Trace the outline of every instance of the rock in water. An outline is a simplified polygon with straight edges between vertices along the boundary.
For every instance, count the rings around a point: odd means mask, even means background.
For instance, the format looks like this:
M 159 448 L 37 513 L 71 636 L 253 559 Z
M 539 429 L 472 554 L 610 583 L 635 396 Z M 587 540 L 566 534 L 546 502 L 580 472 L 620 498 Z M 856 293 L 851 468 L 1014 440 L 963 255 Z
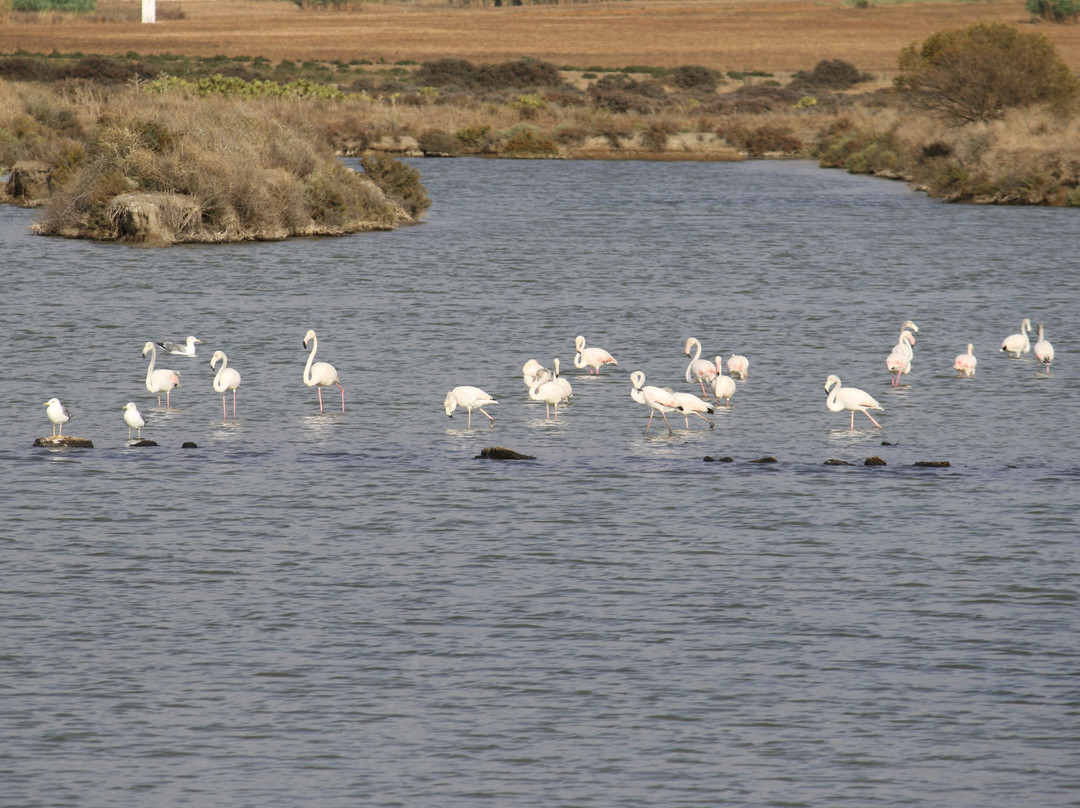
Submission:
M 473 459 L 478 459 L 482 458 L 498 460 L 532 460 L 536 458 L 532 456 L 526 455 L 504 447 L 489 447 L 481 450 L 481 453 Z

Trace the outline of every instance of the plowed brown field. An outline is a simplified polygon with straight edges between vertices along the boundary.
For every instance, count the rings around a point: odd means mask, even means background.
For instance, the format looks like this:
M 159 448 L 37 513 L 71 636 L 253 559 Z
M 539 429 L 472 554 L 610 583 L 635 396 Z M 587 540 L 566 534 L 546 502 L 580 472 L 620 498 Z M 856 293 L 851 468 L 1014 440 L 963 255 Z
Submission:
M 451 55 L 475 62 L 497 62 L 528 55 L 561 65 L 619 67 L 635 64 L 657 66 L 700 64 L 724 70 L 787 71 L 811 67 L 822 59 L 842 58 L 865 70 L 892 72 L 900 48 L 933 32 L 979 21 L 1001 21 L 1046 34 L 1072 69 L 1080 71 L 1080 25 L 1031 25 L 1021 0 L 988 0 L 984 2 L 914 3 L 857 9 L 840 1 L 816 3 L 787 0 L 658 0 L 562 5 L 458 8 L 417 4 L 367 5 L 356 11 L 301 11 L 294 3 L 269 0 L 183 0 L 184 19 L 153 24 L 90 22 L 75 20 L 27 22 L 13 21 L 0 26 L 0 52 L 11 53 L 20 48 L 33 52 L 166 53 L 325 60 L 422 61 Z M 117 5 L 119 0 L 100 0 L 99 9 Z M 129 7 L 139 8 L 139 0 L 125 0 Z

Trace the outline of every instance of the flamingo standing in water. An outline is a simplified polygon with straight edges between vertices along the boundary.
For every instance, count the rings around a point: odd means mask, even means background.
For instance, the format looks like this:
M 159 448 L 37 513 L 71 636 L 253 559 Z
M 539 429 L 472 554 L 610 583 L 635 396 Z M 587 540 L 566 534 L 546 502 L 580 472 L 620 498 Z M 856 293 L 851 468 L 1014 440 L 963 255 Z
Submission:
M 150 359 L 145 382 L 146 387 L 149 392 L 157 394 L 158 400 L 158 405 L 160 409 L 160 395 L 163 391 L 166 395 L 166 410 L 172 406 L 170 398 L 171 390 L 180 386 L 178 374 L 171 370 L 165 369 L 155 369 L 156 357 L 156 348 L 154 342 L 146 342 L 141 355 L 145 356 L 149 351 Z
M 580 335 L 575 338 L 575 351 L 574 366 L 579 369 L 590 368 L 589 372 L 599 374 L 600 367 L 605 364 L 611 364 L 617 366 L 617 361 L 609 352 L 601 348 L 586 347 L 586 338 Z
M 695 351 L 686 371 L 685 379 L 689 384 L 696 380 L 701 384 L 702 396 L 707 396 L 705 385 L 706 380 L 711 384 L 716 375 L 716 365 L 700 358 L 702 347 L 700 341 L 693 337 L 689 337 L 686 341 L 683 353 L 690 356 L 692 346 Z
M 1051 343 L 1044 338 L 1044 329 L 1041 323 L 1037 327 L 1038 338 L 1033 349 L 1036 358 L 1043 366 L 1048 374 L 1052 362 L 1054 358 L 1054 349 Z
M 727 369 L 730 376 L 736 379 L 746 379 L 748 376 L 749 361 L 747 357 L 742 355 L 732 354 L 728 359 L 726 363 Z
M 825 382 L 825 390 L 829 393 L 826 402 L 829 410 L 833 412 L 850 411 L 851 415 L 850 429 L 854 429 L 854 414 L 858 411 L 865 413 L 878 428 L 882 427 L 867 410 L 872 409 L 883 411 L 883 407 L 871 396 L 863 390 L 850 387 L 842 387 L 840 378 L 835 375 L 830 375 Z
M 716 356 L 714 360 L 715 364 L 716 375 L 713 384 L 713 393 L 718 402 L 722 399 L 726 400 L 726 405 L 730 407 L 730 400 L 736 391 L 736 385 L 734 379 L 730 376 L 723 375 L 722 370 L 722 357 Z
M 484 405 L 496 404 L 499 402 L 479 388 L 472 386 L 458 386 L 449 391 L 444 401 L 444 408 L 447 415 L 450 418 L 457 407 L 465 408 L 468 414 L 467 429 L 471 429 L 471 413 L 473 409 L 477 409 L 484 415 L 489 418 L 491 428 L 495 420 L 483 409 Z
M 678 403 L 668 390 L 652 386 L 644 386 L 645 374 L 641 371 L 636 371 L 631 374 L 631 379 L 633 386 L 630 395 L 635 402 L 646 405 L 651 408 L 649 419 L 645 432 L 647 436 L 655 412 L 660 412 L 669 430 L 669 435 L 674 435 L 665 413 L 679 410 Z
M 551 419 L 551 407 L 554 406 L 556 421 L 558 417 L 558 406 L 569 399 L 565 388 L 554 380 L 549 370 L 543 368 L 537 376 L 536 380 L 530 389 L 529 395 L 532 400 L 544 402 L 546 407 L 546 420 Z
M 891 381 L 893 386 L 899 385 L 901 374 L 910 374 L 913 357 L 912 345 L 916 342 L 913 334 L 906 329 L 901 332 L 898 342 L 886 360 L 886 366 L 892 376 Z
M 714 414 L 715 410 L 712 405 L 693 394 L 689 393 L 676 392 L 669 388 L 665 388 L 676 402 L 677 408 L 684 416 L 687 431 L 689 428 L 689 414 L 694 414 L 709 424 L 710 429 L 714 429 L 714 423 L 705 417 L 702 413 Z
M 223 421 L 227 420 L 226 403 L 226 391 L 232 390 L 233 402 L 233 420 L 236 421 L 236 391 L 241 381 L 240 373 L 232 368 L 228 367 L 228 360 L 226 354 L 220 350 L 216 350 L 210 362 L 211 367 L 216 369 L 217 362 L 221 361 L 221 367 L 217 371 L 213 380 L 213 389 L 218 393 L 222 394 L 223 414 Z
M 1031 347 L 1028 333 L 1031 329 L 1031 323 L 1029 318 L 1023 318 L 1021 325 L 1021 329 L 1019 333 L 1012 334 L 1005 338 L 1001 346 L 1001 352 L 1011 353 L 1014 357 L 1018 357 L 1029 352 Z
M 535 383 L 537 374 L 544 368 L 536 359 L 529 359 L 522 367 L 523 380 L 526 387 L 530 387 Z
M 973 353 L 973 344 L 969 343 L 967 347 L 967 352 L 959 355 L 955 358 L 953 368 L 962 376 L 974 376 L 976 370 L 977 360 Z
M 323 403 L 321 395 L 321 388 L 332 384 L 338 386 L 341 392 L 342 413 L 345 411 L 345 391 L 339 381 L 338 371 L 331 364 L 324 362 L 313 363 L 317 348 L 317 337 L 315 330 L 308 330 L 302 343 L 305 349 L 310 341 L 311 349 L 304 371 L 303 380 L 306 386 L 317 386 L 321 414 L 323 410 Z
M 573 391 L 570 382 L 564 377 L 560 376 L 560 361 L 557 357 L 553 359 L 553 369 L 554 369 L 552 381 L 564 390 L 566 400 L 569 401 L 573 396 Z
M 58 399 L 54 397 L 45 402 L 46 414 L 53 426 L 52 437 L 62 437 L 62 426 L 70 420 L 70 414 Z M 59 435 L 56 433 L 59 428 Z

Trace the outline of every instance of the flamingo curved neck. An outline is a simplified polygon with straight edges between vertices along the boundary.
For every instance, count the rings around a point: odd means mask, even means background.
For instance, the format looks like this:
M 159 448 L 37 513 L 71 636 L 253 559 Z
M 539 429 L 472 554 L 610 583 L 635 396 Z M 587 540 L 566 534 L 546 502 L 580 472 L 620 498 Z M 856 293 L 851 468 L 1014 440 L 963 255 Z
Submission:
M 312 347 L 304 371 L 304 383 L 308 386 L 313 386 L 315 383 L 311 370 L 314 358 L 317 348 L 317 338 L 313 336 L 312 339 Z
M 223 376 L 227 367 L 227 359 L 223 356 L 221 359 L 221 366 L 218 368 L 213 381 L 213 388 L 216 392 L 224 394 L 227 388 L 223 381 Z
M 151 355 L 146 377 L 146 384 L 149 388 L 152 382 L 152 378 L 155 366 L 156 358 L 156 349 L 151 345 L 150 352 Z

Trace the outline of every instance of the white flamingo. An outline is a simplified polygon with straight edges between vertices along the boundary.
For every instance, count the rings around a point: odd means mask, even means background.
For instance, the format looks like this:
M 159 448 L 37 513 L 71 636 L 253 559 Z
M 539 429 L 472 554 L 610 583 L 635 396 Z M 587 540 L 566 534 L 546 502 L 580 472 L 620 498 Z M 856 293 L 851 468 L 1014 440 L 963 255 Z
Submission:
M 321 388 L 332 384 L 338 386 L 341 392 L 342 413 L 345 411 L 345 392 L 339 380 L 338 372 L 331 364 L 324 362 L 313 363 L 317 348 L 317 337 L 314 330 L 308 330 L 302 343 L 305 349 L 310 341 L 311 349 L 304 371 L 303 380 L 305 385 L 317 387 L 321 414 L 323 410 L 323 403 L 321 395 Z
M 687 431 L 689 428 L 689 414 L 696 415 L 709 424 L 710 429 L 714 428 L 714 423 L 705 417 L 702 413 L 714 414 L 715 410 L 712 405 L 693 394 L 689 393 L 676 392 L 669 388 L 665 388 L 676 402 L 677 408 L 684 416 Z
M 129 431 L 128 439 L 131 439 L 132 430 L 137 430 L 138 439 L 141 440 L 141 428 L 147 423 L 134 402 L 128 402 L 122 409 L 124 412 L 124 419 Z
M 854 429 L 854 414 L 858 411 L 865 413 L 878 428 L 882 427 L 867 410 L 874 409 L 883 411 L 883 407 L 871 396 L 863 390 L 850 387 L 842 387 L 840 378 L 835 375 L 830 375 L 825 382 L 825 390 L 829 393 L 827 399 L 827 408 L 833 412 L 851 411 L 850 429 Z
M 586 347 L 586 338 L 580 335 L 575 338 L 575 351 L 574 366 L 579 369 L 590 368 L 589 372 L 599 374 L 600 367 L 605 364 L 611 364 L 617 366 L 617 361 L 609 352 L 601 348 Z
M 1022 320 L 1020 333 L 1012 334 L 1005 338 L 1001 346 L 1001 352 L 1011 353 L 1014 357 L 1018 357 L 1029 352 L 1031 347 L 1028 333 L 1031 329 L 1031 323 L 1029 317 Z
M 533 385 L 529 391 L 529 395 L 532 400 L 544 402 L 546 407 L 546 420 L 551 419 L 551 407 L 554 406 L 556 421 L 558 417 L 558 405 L 569 400 L 564 387 L 553 380 L 551 373 L 546 369 L 541 369 Z
M 52 437 L 62 437 L 62 431 L 63 425 L 69 421 L 71 417 L 70 414 L 58 399 L 54 397 L 45 402 L 46 414 L 53 426 Z M 59 435 L 57 431 L 59 428 Z
M 696 380 L 701 385 L 702 397 L 707 396 L 705 385 L 706 380 L 711 384 L 716 375 L 717 370 L 715 364 L 708 361 L 700 359 L 702 348 L 700 341 L 693 337 L 689 337 L 686 341 L 683 353 L 689 356 L 693 346 L 694 352 L 685 374 L 685 379 L 689 384 Z
M 160 398 L 161 393 L 166 393 L 166 409 L 171 408 L 171 390 L 180 386 L 179 376 L 174 371 L 166 369 L 155 369 L 156 357 L 156 348 L 154 342 L 146 342 L 142 351 L 144 358 L 149 351 L 150 359 L 145 382 L 147 390 L 151 393 L 157 394 L 159 409 L 161 405 Z
M 748 375 L 749 361 L 747 357 L 742 355 L 733 354 L 727 359 L 726 366 L 729 374 L 732 378 L 739 379 L 746 379 Z
M 1043 366 L 1048 373 L 1055 354 L 1052 344 L 1044 338 L 1044 329 L 1041 323 L 1037 327 L 1038 338 L 1033 349 L 1036 358 Z
M 552 381 L 564 390 L 567 402 L 573 397 L 573 391 L 572 386 L 568 380 L 564 377 L 560 376 L 560 360 L 556 357 L 553 361 L 553 376 Z
M 195 344 L 201 344 L 201 340 L 193 336 L 189 335 L 184 343 L 160 342 L 154 343 L 165 353 L 173 355 L 190 356 L 195 356 L 196 353 Z
M 468 414 L 467 429 L 471 429 L 471 413 L 473 409 L 477 409 L 484 415 L 489 418 L 491 428 L 495 420 L 483 409 L 484 405 L 498 404 L 498 401 L 479 388 L 472 386 L 457 386 L 448 392 L 444 402 L 444 408 L 447 416 L 451 417 L 457 406 L 466 409 Z
M 535 383 L 537 374 L 544 367 L 535 359 L 529 359 L 522 367 L 523 380 L 526 387 L 530 387 Z
M 641 371 L 635 371 L 630 375 L 633 386 L 630 395 L 635 402 L 648 406 L 651 410 L 645 434 L 648 434 L 652 419 L 656 412 L 660 412 L 669 430 L 669 435 L 674 435 L 665 413 L 679 410 L 677 401 L 667 390 L 653 386 L 644 386 L 645 374 Z
M 236 391 L 241 382 L 240 373 L 233 368 L 228 367 L 228 360 L 226 354 L 220 350 L 216 350 L 210 362 L 211 367 L 216 368 L 217 363 L 221 361 L 221 367 L 217 371 L 213 380 L 213 389 L 222 395 L 223 415 L 223 421 L 227 420 L 226 401 L 226 392 L 231 390 L 233 399 L 233 420 L 236 421 Z
M 713 389 L 713 393 L 718 402 L 722 399 L 726 400 L 726 405 L 730 408 L 731 402 L 731 397 L 736 393 L 736 385 L 734 379 L 730 376 L 723 375 L 722 370 L 722 357 L 716 356 L 714 360 L 715 364 L 716 375 L 712 385 Z
M 974 376 L 976 371 L 977 360 L 973 353 L 973 344 L 969 343 L 967 347 L 967 352 L 956 356 L 953 366 L 960 376 Z
M 901 332 L 899 340 L 886 360 L 886 366 L 891 375 L 891 382 L 893 386 L 899 385 L 901 374 L 910 374 L 913 357 L 913 351 L 911 347 L 914 343 L 915 339 L 911 332 L 905 329 Z
M 919 330 L 917 325 L 911 320 L 906 320 L 902 326 L 902 330 L 909 330 L 914 333 L 917 334 Z

